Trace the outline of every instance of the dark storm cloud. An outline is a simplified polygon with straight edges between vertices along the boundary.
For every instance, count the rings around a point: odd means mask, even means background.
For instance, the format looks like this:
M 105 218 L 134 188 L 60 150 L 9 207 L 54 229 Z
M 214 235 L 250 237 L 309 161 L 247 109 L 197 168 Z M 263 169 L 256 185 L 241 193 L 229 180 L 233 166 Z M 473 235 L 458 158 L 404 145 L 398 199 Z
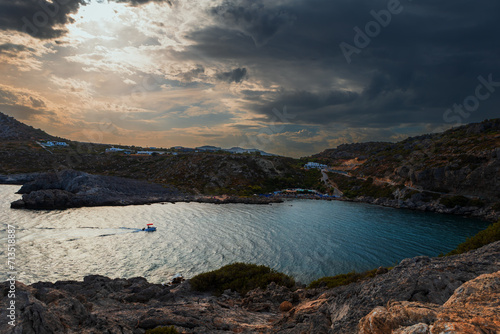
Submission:
M 252 38 L 258 47 L 264 44 L 283 28 L 291 24 L 295 17 L 282 8 L 275 8 L 262 0 L 227 0 L 221 5 L 211 10 L 212 14 L 225 23 L 229 29 L 238 29 Z
M 51 2 L 44 0 L 25 0 L 21 1 L 5 0 L 0 0 L 0 30 L 14 30 L 27 33 L 35 37 L 42 39 L 49 39 L 58 37 L 65 33 L 64 25 L 72 21 L 68 14 L 74 13 L 78 10 L 79 6 L 85 2 L 82 0 L 55 0 Z
M 50 39 L 60 37 L 66 33 L 65 25 L 74 21 L 69 15 L 76 13 L 81 5 L 84 5 L 89 1 L 85 0 L 55 0 L 51 1 L 43 0 L 0 0 L 0 30 L 13 30 L 23 32 L 40 39 Z M 172 6 L 172 1 L 168 0 L 117 0 L 115 2 L 128 3 L 133 6 L 137 6 L 145 4 L 149 2 L 161 2 Z
M 223 72 L 216 75 L 216 77 L 218 80 L 230 83 L 239 83 L 244 80 L 247 76 L 247 72 L 246 68 L 237 68 L 233 70 L 228 72 Z
M 442 1 L 421 0 L 412 2 L 401 0 L 399 14 L 392 14 L 389 22 L 356 53 L 351 54 L 351 64 L 347 62 L 340 46 L 342 42 L 355 46 L 356 27 L 364 31 L 368 22 L 376 22 L 373 12 L 380 18 L 396 0 L 345 0 L 333 1 L 321 0 L 285 1 L 278 4 L 233 0 L 210 12 L 221 24 L 190 33 L 188 37 L 197 43 L 185 53 L 243 64 L 252 72 L 252 78 L 270 89 L 267 93 L 249 94 L 242 92 L 250 110 L 271 117 L 273 108 L 282 108 L 285 104 L 296 116 L 292 122 L 315 124 L 342 122 L 349 126 L 375 127 L 411 123 L 442 125 L 444 111 L 474 94 L 480 76 L 487 78 L 490 73 L 495 82 L 500 82 L 500 24 L 500 2 L 481 0 L 473 2 L 464 0 Z M 500 106 L 500 87 L 463 121 L 468 122 L 497 117 Z M 256 47 L 252 41 L 266 41 Z M 280 92 L 270 88 L 274 85 L 281 87 Z

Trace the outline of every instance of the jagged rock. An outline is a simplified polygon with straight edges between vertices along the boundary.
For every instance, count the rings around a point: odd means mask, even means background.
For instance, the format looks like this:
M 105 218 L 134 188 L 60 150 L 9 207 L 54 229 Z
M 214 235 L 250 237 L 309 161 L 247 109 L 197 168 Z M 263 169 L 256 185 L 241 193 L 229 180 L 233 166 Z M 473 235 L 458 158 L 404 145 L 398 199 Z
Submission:
M 359 334 L 378 334 L 391 333 L 395 330 L 401 327 L 406 327 L 421 323 L 428 324 L 436 322 L 439 305 L 431 304 L 423 304 L 415 302 L 392 302 L 386 307 L 377 307 L 360 321 L 359 328 Z
M 412 333 L 424 333 L 435 334 L 448 332 L 459 333 L 500 333 L 500 271 L 492 274 L 485 274 L 467 282 L 457 289 L 444 305 L 410 302 L 392 302 L 386 307 L 377 307 L 360 321 L 359 334 Z
M 441 305 L 447 301 L 456 289 L 466 282 L 482 274 L 495 272 L 500 270 L 500 241 L 474 251 L 456 256 L 440 258 L 417 257 L 404 260 L 386 274 L 376 276 L 372 279 L 328 290 L 321 295 L 312 298 L 309 302 L 303 301 L 297 306 L 274 327 L 277 333 L 288 333 L 286 328 L 297 327 L 301 323 L 300 328 L 304 328 L 305 324 L 310 324 L 311 314 L 318 317 L 325 317 L 330 321 L 329 333 L 351 334 L 356 332 L 360 320 L 378 306 L 386 306 L 388 302 L 417 302 Z

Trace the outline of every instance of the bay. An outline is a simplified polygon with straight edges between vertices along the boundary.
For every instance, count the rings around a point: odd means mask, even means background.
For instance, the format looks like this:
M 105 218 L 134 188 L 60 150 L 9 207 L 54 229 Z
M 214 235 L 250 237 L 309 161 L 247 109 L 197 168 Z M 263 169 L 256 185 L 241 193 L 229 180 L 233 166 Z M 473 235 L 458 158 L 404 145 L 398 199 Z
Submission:
M 177 272 L 187 278 L 235 262 L 246 262 L 266 265 L 306 283 L 321 277 L 394 265 L 403 259 L 420 255 L 433 256 L 450 251 L 462 242 L 487 226 L 487 222 L 463 217 L 381 207 L 367 204 L 333 201 L 293 200 L 271 205 L 254 205 L 234 204 L 220 205 L 197 203 L 156 204 L 139 206 L 82 208 L 56 211 L 11 210 L 9 203 L 21 197 L 15 194 L 19 186 L 0 186 L 0 245 L 0 257 L 7 259 L 7 223 L 16 226 L 16 267 L 18 280 L 28 284 L 39 281 L 80 280 L 88 274 L 99 274 L 114 278 L 142 276 L 155 283 L 166 283 Z M 154 223 L 158 232 L 147 233 L 140 230 L 147 223 Z M 7 271 L 1 270 L 3 277 Z

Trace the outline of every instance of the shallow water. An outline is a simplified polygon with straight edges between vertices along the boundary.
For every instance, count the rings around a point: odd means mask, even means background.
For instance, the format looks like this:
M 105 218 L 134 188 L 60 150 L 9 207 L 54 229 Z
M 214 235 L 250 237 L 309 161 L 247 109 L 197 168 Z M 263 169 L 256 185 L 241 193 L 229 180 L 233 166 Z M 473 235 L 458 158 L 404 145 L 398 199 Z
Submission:
M 6 258 L 7 238 L 6 223 L 15 225 L 17 245 L 16 265 L 18 279 L 26 283 L 75 279 L 80 280 L 87 274 L 99 274 L 111 277 L 125 277 L 144 276 L 151 282 L 167 282 L 176 272 L 188 277 L 235 262 L 248 262 L 266 265 L 288 274 L 305 283 L 320 277 L 393 265 L 405 258 L 420 255 L 434 256 L 450 251 L 467 238 L 488 226 L 487 222 L 454 216 L 395 209 L 357 203 L 302 200 L 294 200 L 272 205 L 254 205 L 234 204 L 220 205 L 196 203 L 158 204 L 139 206 L 83 208 L 60 211 L 31 211 L 10 209 L 10 202 L 19 198 L 15 193 L 20 186 L 0 186 L 0 245 L 0 258 Z M 140 230 L 147 223 L 155 223 L 158 232 L 147 233 Z M 8 270 L 0 270 L 3 277 Z

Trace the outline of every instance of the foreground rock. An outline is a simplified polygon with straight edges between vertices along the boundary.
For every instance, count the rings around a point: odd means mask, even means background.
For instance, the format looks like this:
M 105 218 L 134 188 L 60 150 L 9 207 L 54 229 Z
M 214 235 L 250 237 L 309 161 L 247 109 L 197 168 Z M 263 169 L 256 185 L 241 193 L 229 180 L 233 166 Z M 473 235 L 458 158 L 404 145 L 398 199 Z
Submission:
M 458 288 L 449 300 L 442 306 L 427 303 L 411 302 L 392 302 L 386 307 L 381 306 L 376 308 L 360 321 L 360 334 L 407 333 L 435 334 L 448 332 L 459 333 L 500 333 L 500 271 L 492 274 L 485 274 L 464 284 Z
M 418 257 L 404 260 L 387 274 L 382 271 L 375 278 L 346 286 L 327 290 L 290 289 L 270 284 L 266 290 L 256 289 L 243 296 L 227 291 L 220 298 L 191 291 L 189 281 L 172 286 L 148 283 L 144 278 L 112 279 L 100 276 L 86 276 L 83 282 L 67 281 L 52 283 L 36 283 L 29 286 L 16 282 L 16 327 L 12 328 L 4 321 L 0 322 L 0 333 L 126 333 L 141 334 L 154 327 L 174 325 L 181 333 L 311 333 L 440 333 L 446 328 L 455 329 L 455 333 L 497 333 L 499 329 L 498 316 L 500 293 L 500 242 L 496 242 L 475 251 L 451 257 L 441 258 Z M 6 320 L 9 284 L 3 282 L 0 286 L 3 297 L 0 301 L 0 317 Z
M 170 186 L 163 186 L 142 181 L 117 177 L 94 175 L 82 172 L 70 170 L 66 170 L 58 173 L 43 173 L 5 177 L 5 182 L 24 183 L 18 193 L 23 194 L 22 199 L 11 203 L 11 208 L 20 209 L 61 209 L 81 207 L 138 205 L 162 202 L 187 202 L 191 201 L 220 204 L 231 203 L 260 204 L 267 204 L 280 201 L 275 199 L 227 197 L 221 198 L 187 195 Z M 0 183 L 4 180 L 0 177 Z
M 406 259 L 387 273 L 379 275 L 372 279 L 328 290 L 308 300 L 304 300 L 275 325 L 276 332 L 293 334 L 306 333 L 341 333 L 350 334 L 358 332 L 359 321 L 377 307 L 386 305 L 390 302 L 416 302 L 442 305 L 448 301 L 458 287 L 466 282 L 484 274 L 494 273 L 500 270 L 500 242 L 495 242 L 480 249 L 456 256 L 440 258 L 417 257 L 410 259 Z M 495 289 L 498 294 L 498 284 Z

